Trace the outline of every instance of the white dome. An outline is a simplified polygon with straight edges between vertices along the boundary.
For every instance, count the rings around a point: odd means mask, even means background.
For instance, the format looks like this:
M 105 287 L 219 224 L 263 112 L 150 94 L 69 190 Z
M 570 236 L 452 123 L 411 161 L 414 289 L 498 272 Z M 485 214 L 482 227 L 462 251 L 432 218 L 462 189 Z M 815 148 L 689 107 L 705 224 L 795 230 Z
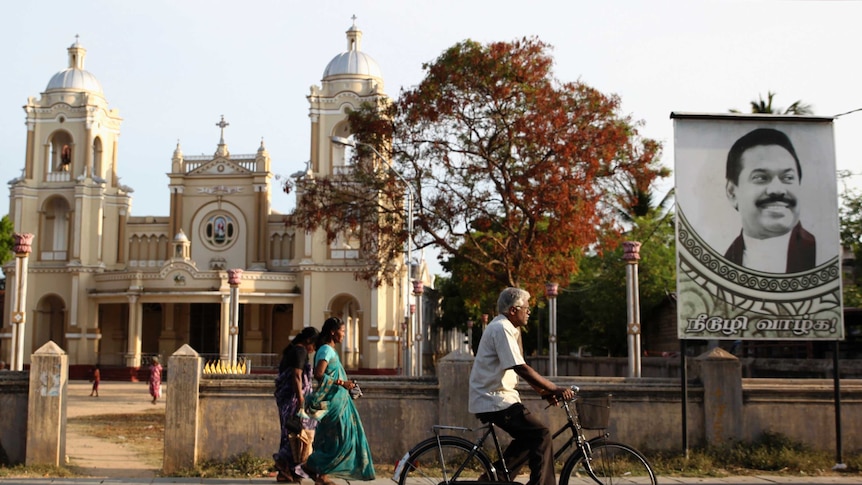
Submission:
M 335 56 L 328 64 L 323 74 L 323 79 L 334 76 L 340 76 L 345 75 L 350 76 L 371 77 L 383 80 L 382 72 L 377 62 L 369 55 L 361 51 L 360 48 L 362 33 L 356 26 L 354 16 L 354 23 L 347 32 L 347 51 Z
M 323 78 L 339 75 L 353 75 L 368 76 L 382 79 L 382 72 L 378 64 L 371 56 L 360 51 L 349 51 L 338 55 L 330 61 L 323 74 Z
M 57 90 L 89 91 L 103 95 L 102 87 L 96 77 L 88 71 L 74 68 L 69 68 L 55 74 L 49 82 L 46 91 Z
M 84 59 L 86 55 L 86 49 L 77 41 L 67 49 L 69 57 L 68 68 L 56 73 L 49 81 L 46 91 L 62 90 L 81 91 L 85 91 L 95 93 L 103 96 L 103 91 L 101 85 L 94 75 L 84 69 Z

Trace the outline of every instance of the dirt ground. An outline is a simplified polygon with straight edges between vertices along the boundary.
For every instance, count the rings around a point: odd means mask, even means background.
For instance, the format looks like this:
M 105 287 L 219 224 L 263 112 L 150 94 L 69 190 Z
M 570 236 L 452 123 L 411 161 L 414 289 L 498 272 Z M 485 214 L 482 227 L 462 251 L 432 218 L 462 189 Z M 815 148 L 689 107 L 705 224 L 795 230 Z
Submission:
M 67 464 L 80 473 L 95 477 L 118 478 L 151 478 L 156 476 L 161 467 L 143 462 L 134 449 L 91 436 L 79 433 L 67 427 L 66 446 Z M 137 413 L 158 409 L 164 410 L 165 402 L 164 396 L 153 406 L 146 383 L 102 381 L 100 385 L 99 397 L 89 397 L 92 384 L 86 381 L 70 381 L 68 389 L 67 418 L 91 415 Z M 165 383 L 165 393 L 169 391 Z

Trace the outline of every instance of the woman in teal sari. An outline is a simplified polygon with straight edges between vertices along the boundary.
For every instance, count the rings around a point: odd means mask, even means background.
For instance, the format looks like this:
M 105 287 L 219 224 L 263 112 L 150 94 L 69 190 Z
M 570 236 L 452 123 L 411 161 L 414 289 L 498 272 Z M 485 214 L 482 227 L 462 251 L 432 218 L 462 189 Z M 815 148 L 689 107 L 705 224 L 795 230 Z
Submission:
M 345 334 L 344 324 L 340 319 L 333 317 L 326 320 L 320 333 L 314 358 L 314 377 L 318 382 L 318 388 L 308 400 L 309 415 L 319 420 L 312 447 L 313 450 L 304 467 L 317 485 L 331 485 L 328 475 L 351 479 L 372 480 L 375 476 L 370 449 L 358 412 L 348 391 L 356 385 L 348 379 L 333 345 L 343 342 Z

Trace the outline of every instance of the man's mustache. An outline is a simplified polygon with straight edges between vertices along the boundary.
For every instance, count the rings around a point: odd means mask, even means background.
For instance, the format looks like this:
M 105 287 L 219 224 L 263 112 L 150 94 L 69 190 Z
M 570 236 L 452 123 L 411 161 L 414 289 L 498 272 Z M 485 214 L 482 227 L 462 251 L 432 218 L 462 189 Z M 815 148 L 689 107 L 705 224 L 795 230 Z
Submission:
M 762 208 L 762 206 L 775 203 L 782 203 L 786 205 L 791 208 L 796 208 L 797 200 L 794 196 L 785 194 L 770 194 L 765 196 L 758 199 L 755 204 L 758 208 Z

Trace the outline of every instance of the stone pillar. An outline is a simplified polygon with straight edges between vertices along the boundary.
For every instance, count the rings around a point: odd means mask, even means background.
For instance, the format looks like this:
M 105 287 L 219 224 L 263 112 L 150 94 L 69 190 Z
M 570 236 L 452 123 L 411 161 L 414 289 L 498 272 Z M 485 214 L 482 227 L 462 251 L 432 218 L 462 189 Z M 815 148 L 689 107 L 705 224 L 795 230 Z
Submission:
M 229 341 L 229 362 L 232 369 L 237 365 L 238 351 L 238 337 L 239 301 L 238 297 L 241 281 L 242 269 L 228 269 L 228 280 L 230 287 L 230 292 Z
M 628 315 L 627 334 L 628 356 L 628 377 L 641 378 L 641 327 L 639 306 L 638 270 L 639 250 L 642 243 L 633 241 L 623 242 L 624 252 L 623 259 L 626 263 L 627 314 Z
M 439 395 L 438 414 L 441 423 L 452 426 L 475 427 L 478 423 L 474 415 L 469 413 L 467 404 L 469 400 L 469 379 L 474 359 L 473 354 L 459 350 L 450 353 L 440 360 L 437 367 L 437 375 L 439 386 Z
M 39 465 L 59 466 L 65 463 L 67 390 L 68 370 L 68 356 L 54 341 L 49 341 L 31 356 L 29 387 L 29 398 L 27 423 L 26 466 Z
M 197 461 L 198 452 L 199 390 L 201 375 L 201 357 L 186 343 L 170 357 L 168 362 L 170 390 L 167 394 L 165 422 L 165 432 L 163 466 L 163 473 L 169 476 L 181 470 L 193 468 Z
M 698 366 L 698 373 L 703 384 L 704 391 L 704 432 L 705 442 L 711 446 L 723 446 L 743 439 L 743 410 L 741 365 L 737 357 L 720 348 L 716 347 L 696 358 Z
M 24 339 L 26 318 L 27 296 L 27 290 L 28 260 L 34 235 L 27 233 L 23 234 L 13 233 L 13 251 L 15 255 L 15 271 L 12 283 L 12 299 L 11 306 L 12 310 L 10 323 L 12 324 L 12 340 L 10 370 L 17 371 L 23 370 Z
M 414 340 L 414 350 L 416 370 L 416 375 L 420 376 L 424 375 L 423 349 L 424 333 L 424 326 L 423 317 L 424 312 L 422 306 L 422 297 L 424 290 L 424 283 L 420 280 L 413 280 L 413 293 L 415 297 L 415 325 L 413 338 Z

